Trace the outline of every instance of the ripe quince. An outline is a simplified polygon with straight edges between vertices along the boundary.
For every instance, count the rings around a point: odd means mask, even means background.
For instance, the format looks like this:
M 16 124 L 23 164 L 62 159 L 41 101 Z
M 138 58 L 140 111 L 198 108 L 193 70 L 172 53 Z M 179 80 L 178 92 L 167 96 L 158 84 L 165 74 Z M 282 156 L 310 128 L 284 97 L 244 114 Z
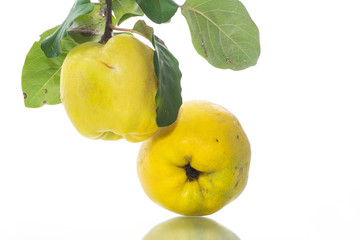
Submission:
M 72 49 L 67 56 L 62 66 L 60 83 L 61 99 L 68 115 L 74 126 L 83 136 L 94 139 L 115 140 L 123 138 L 131 142 L 140 142 L 152 136 L 158 128 L 156 121 L 156 110 L 155 97 L 158 87 L 158 82 L 154 71 L 153 60 L 154 51 L 149 47 L 131 35 L 121 34 L 111 38 L 105 45 L 94 42 L 87 42 Z
M 244 189 L 247 183 L 251 151 L 248 139 L 239 122 L 235 116 L 223 107 L 206 101 L 190 101 L 183 104 L 180 109 L 178 118 L 174 124 L 168 127 L 161 128 L 150 138 L 141 144 L 137 166 L 139 179 L 146 194 L 155 202 L 167 209 L 180 214 L 194 216 L 208 215 L 214 213 L 239 196 Z

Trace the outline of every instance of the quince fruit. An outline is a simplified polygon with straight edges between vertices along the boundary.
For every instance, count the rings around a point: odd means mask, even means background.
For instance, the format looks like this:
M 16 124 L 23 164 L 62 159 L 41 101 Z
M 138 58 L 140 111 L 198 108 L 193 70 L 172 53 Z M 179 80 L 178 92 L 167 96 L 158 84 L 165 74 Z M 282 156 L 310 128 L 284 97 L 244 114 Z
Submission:
M 60 84 L 61 99 L 68 115 L 74 126 L 83 136 L 94 139 L 115 140 L 123 138 L 131 142 L 140 142 L 152 136 L 158 128 L 156 121 L 156 110 L 155 97 L 158 87 L 158 82 L 154 71 L 153 60 L 154 51 L 131 35 L 122 34 L 111 38 L 105 45 L 93 42 L 88 42 L 80 45 L 71 50 L 64 62 L 62 68 Z
M 251 152 L 248 139 L 239 122 L 235 116 L 221 106 L 205 101 L 191 101 L 183 104 L 180 109 L 177 121 L 173 125 L 159 129 L 151 138 L 142 143 L 138 157 L 137 167 L 139 179 L 146 194 L 155 202 L 167 209 L 180 214 L 194 216 L 208 215 L 217 211 L 240 195 L 247 183 Z

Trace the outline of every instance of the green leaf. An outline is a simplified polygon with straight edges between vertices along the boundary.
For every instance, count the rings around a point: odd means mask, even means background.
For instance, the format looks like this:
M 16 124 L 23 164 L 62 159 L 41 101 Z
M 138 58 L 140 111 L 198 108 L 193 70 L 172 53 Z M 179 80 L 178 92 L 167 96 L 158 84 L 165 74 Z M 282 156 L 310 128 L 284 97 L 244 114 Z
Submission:
M 154 35 L 153 34 L 152 42 L 155 49 L 154 57 L 153 59 L 155 72 L 159 82 L 159 88 L 155 98 L 155 100 L 157 107 L 157 126 L 162 127 L 168 126 L 176 121 L 181 103 L 182 105 L 181 88 L 180 81 L 182 76 L 181 72 L 179 68 L 179 64 L 177 60 L 166 47 L 163 42 L 163 41 Z
M 193 44 L 197 52 L 207 60 L 211 64 L 216 67 L 224 69 L 241 70 L 256 64 L 260 54 L 260 45 L 258 28 L 252 20 L 242 3 L 237 0 L 187 0 L 181 10 L 188 23 L 191 33 Z
M 170 125 L 176 121 L 179 109 L 182 103 L 180 80 L 182 76 L 177 59 L 173 55 L 167 48 L 162 40 L 153 34 L 154 31 L 152 27 L 148 26 L 143 20 L 139 20 L 134 25 L 133 29 L 152 42 L 153 46 L 155 50 L 153 59 L 154 69 L 159 83 L 159 87 L 155 99 L 157 110 L 157 125 L 160 127 L 165 127 Z
M 158 24 L 167 22 L 173 17 L 177 10 L 179 6 L 172 0 L 136 0 L 136 1 L 148 18 L 152 20 L 153 22 L 158 23 Z
M 67 36 L 67 30 L 71 25 L 75 19 L 85 14 L 92 12 L 94 8 L 94 4 L 89 2 L 91 1 L 89 0 L 77 0 L 71 9 L 69 14 L 65 20 L 55 32 L 50 36 L 43 40 L 41 44 L 41 48 L 44 52 L 47 57 L 50 58 L 54 58 L 60 55 L 61 53 L 61 46 L 60 41 Z
M 144 14 L 139 6 L 136 2 L 135 0 L 113 0 L 112 3 L 113 7 L 113 11 L 115 15 L 117 25 L 121 24 L 124 21 L 131 17 L 139 16 L 143 16 Z
M 40 40 L 34 43 L 26 57 L 22 72 L 22 88 L 24 97 L 25 107 L 34 108 L 40 107 L 46 104 L 52 105 L 61 103 L 60 96 L 60 73 L 62 64 L 68 52 L 77 45 L 71 38 L 67 37 L 62 40 L 61 44 L 62 50 L 63 48 L 62 54 L 55 58 L 47 58 L 40 47 L 40 43 L 47 37 L 54 33 L 58 27 L 56 27 L 43 33 Z
M 154 31 L 153 28 L 147 25 L 144 20 L 138 20 L 135 24 L 133 28 L 133 30 L 134 30 L 142 34 L 142 36 L 146 38 L 150 41 L 152 41 Z
M 70 37 L 80 44 L 86 42 L 92 41 L 96 42 L 100 40 L 104 32 L 106 23 L 105 11 L 100 5 L 96 5 L 91 13 L 83 15 L 75 19 L 72 25 L 68 28 L 67 32 Z

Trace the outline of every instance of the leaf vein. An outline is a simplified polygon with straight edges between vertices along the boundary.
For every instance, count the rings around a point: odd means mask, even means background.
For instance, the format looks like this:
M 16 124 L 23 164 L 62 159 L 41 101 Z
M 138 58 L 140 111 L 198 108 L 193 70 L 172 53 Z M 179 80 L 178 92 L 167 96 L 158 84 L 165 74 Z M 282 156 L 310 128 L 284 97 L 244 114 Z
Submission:
M 210 1 L 203 2 L 199 4 L 196 6 L 192 6 L 193 8 L 197 8 L 202 5 L 206 4 L 214 0 L 208 0 Z
M 239 15 L 244 16 L 244 14 L 238 12 L 226 10 L 222 10 L 216 9 L 215 10 L 211 10 L 203 12 L 205 15 L 205 13 L 214 12 L 224 12 L 231 13 Z
M 33 96 L 29 98 L 29 102 L 30 101 L 39 94 L 50 81 L 54 78 L 56 74 L 60 71 L 61 67 L 56 71 L 55 72 L 42 86 Z
M 208 20 L 206 23 L 207 23 L 207 30 L 209 38 L 209 43 L 210 41 L 211 46 L 213 49 L 215 54 L 214 54 L 216 58 L 217 58 L 221 61 L 219 62 L 222 62 L 222 58 L 221 60 L 220 56 L 218 56 L 217 52 L 212 42 L 212 39 L 210 35 L 209 24 Z
M 234 46 L 235 44 L 239 50 L 249 59 L 250 59 L 250 58 L 246 52 L 242 49 L 242 47 L 237 44 L 223 29 L 218 26 L 216 22 L 215 22 L 209 17 L 198 10 L 196 9 L 191 10 L 203 17 L 208 21 L 211 23 L 220 31 L 228 38 L 229 38 L 230 41 L 233 42 Z M 187 9 L 190 10 L 192 9 Z

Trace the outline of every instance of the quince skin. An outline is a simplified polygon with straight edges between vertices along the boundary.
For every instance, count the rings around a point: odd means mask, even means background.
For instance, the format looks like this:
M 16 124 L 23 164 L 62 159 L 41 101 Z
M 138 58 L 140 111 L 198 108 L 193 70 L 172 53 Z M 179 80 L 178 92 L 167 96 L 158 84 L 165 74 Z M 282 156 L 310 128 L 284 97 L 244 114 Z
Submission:
M 154 71 L 153 60 L 153 50 L 131 35 L 123 34 L 111 38 L 105 45 L 93 42 L 88 42 L 80 45 L 71 50 L 64 62 L 62 68 L 60 85 L 61 97 L 62 102 L 70 119 L 75 127 L 83 136 L 94 139 L 115 140 L 123 138 L 131 142 L 140 142 L 152 136 L 158 128 L 156 121 L 156 110 L 155 97 L 158 87 L 158 82 Z
M 190 101 L 183 104 L 180 109 L 178 118 L 174 124 L 168 127 L 161 128 L 150 138 L 142 143 L 138 157 L 138 175 L 145 193 L 155 202 L 167 209 L 183 215 L 200 216 L 214 213 L 239 196 L 244 189 L 247 183 L 251 152 L 248 139 L 239 122 L 235 116 L 221 106 L 206 101 Z

